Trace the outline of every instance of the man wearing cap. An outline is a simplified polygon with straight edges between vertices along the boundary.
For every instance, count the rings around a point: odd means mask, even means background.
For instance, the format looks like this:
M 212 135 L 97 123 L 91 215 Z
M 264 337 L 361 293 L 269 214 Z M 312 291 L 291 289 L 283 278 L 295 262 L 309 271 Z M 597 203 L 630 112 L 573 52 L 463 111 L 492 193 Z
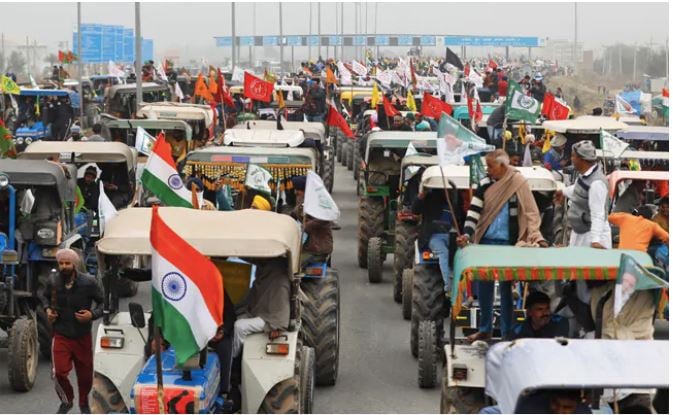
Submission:
M 91 165 L 86 168 L 83 178 L 78 179 L 78 186 L 84 199 L 84 207 L 89 210 L 94 211 L 98 211 L 98 206 L 100 191 L 99 181 L 97 181 L 98 171 L 96 167 Z
M 415 116 L 412 112 L 408 112 L 404 117 L 404 121 L 400 129 L 402 131 L 414 131 L 415 120 Z
M 66 248 L 58 251 L 56 257 L 59 272 L 48 279 L 41 301 L 53 329 L 52 350 L 52 375 L 55 381 L 56 391 L 61 401 L 57 413 L 68 413 L 73 406 L 74 392 L 68 379 L 69 373 L 74 365 L 77 377 L 80 413 L 91 413 L 88 401 L 88 395 L 92 387 L 93 377 L 92 321 L 101 317 L 103 313 L 103 294 L 101 288 L 95 278 L 76 269 L 81 260 L 74 250 Z
M 570 202 L 566 219 L 571 228 L 569 246 L 586 247 L 591 247 L 599 249 L 610 249 L 612 245 L 611 232 L 607 217 L 608 203 L 608 195 L 607 180 L 600 165 L 597 161 L 596 148 L 590 140 L 583 140 L 572 145 L 571 158 L 572 163 L 579 175 L 575 183 L 555 193 L 555 204 L 563 203 L 564 197 L 569 198 Z M 575 289 L 570 285 L 570 291 L 577 294 L 568 298 L 568 304 L 574 315 L 586 333 L 595 331 L 594 322 L 586 318 L 591 311 L 589 306 L 591 299 L 589 288 L 594 285 L 579 279 L 575 284 Z
M 67 141 L 81 141 L 81 130 L 80 126 L 76 125 L 75 125 L 71 127 L 70 131 L 71 135 L 68 139 Z
M 552 171 L 561 170 L 567 165 L 567 161 L 564 157 L 564 151 L 567 141 L 566 137 L 558 133 L 551 141 L 551 148 L 544 156 L 543 161 L 545 168 Z

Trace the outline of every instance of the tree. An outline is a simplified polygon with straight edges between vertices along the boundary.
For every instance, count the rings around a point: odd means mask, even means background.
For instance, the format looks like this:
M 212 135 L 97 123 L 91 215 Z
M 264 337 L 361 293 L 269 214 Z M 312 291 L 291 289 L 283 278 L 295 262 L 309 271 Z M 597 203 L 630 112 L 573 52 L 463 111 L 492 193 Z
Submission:
M 23 54 L 17 51 L 12 51 L 8 59 L 7 71 L 16 74 L 21 74 L 25 73 L 26 60 Z
M 55 65 L 58 61 L 58 56 L 55 54 L 52 53 L 45 57 L 44 62 L 48 63 L 51 66 Z

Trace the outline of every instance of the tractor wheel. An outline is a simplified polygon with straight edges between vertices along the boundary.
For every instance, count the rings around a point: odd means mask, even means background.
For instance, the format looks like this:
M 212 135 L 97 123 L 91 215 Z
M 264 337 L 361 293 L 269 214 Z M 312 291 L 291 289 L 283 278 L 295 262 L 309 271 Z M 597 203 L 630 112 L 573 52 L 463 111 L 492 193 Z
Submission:
M 335 141 L 335 157 L 338 162 L 341 162 L 341 153 L 343 142 L 343 137 L 339 132 Z
M 346 155 L 346 166 L 348 170 L 353 170 L 354 164 L 353 166 L 354 158 L 353 160 L 354 152 L 355 142 L 354 140 L 348 148 Z
M 13 390 L 20 392 L 26 392 L 32 389 L 37 375 L 38 359 L 38 339 L 37 328 L 34 320 L 24 317 L 15 320 L 9 332 L 8 345 L 8 368 L 9 382 Z
M 402 302 L 402 291 L 403 280 L 402 275 L 404 270 L 413 267 L 415 244 L 418 233 L 418 226 L 413 223 L 398 221 L 395 226 L 395 239 L 394 264 L 394 271 L 393 298 L 398 303 Z
M 302 306 L 301 316 L 304 341 L 306 345 L 315 349 L 315 383 L 320 386 L 335 385 L 338 373 L 339 349 L 339 326 L 340 308 L 338 275 L 330 270 L 325 278 L 319 279 L 306 279 L 301 282 L 301 289 L 306 299 Z
M 300 413 L 301 401 L 300 390 L 300 382 L 296 376 L 282 381 L 273 386 L 267 394 L 259 408 L 258 413 L 263 414 L 277 414 Z
M 437 360 L 437 330 L 435 321 L 427 320 L 419 321 L 418 334 L 419 343 L 418 346 L 418 385 L 422 388 L 434 388 L 436 382 Z
M 382 272 L 383 259 L 382 246 L 383 240 L 379 237 L 374 237 L 369 239 L 367 251 L 367 260 L 368 278 L 370 283 L 378 283 L 382 281 Z
M 350 147 L 350 144 L 348 140 L 344 140 L 342 144 L 341 151 L 341 155 L 340 162 L 344 167 L 346 166 L 347 158 L 348 151 Z
M 385 206 L 382 198 L 375 198 L 361 197 L 359 201 L 358 214 L 358 265 L 362 268 L 367 268 L 367 251 L 369 239 L 376 236 L 380 236 L 384 230 L 384 222 Z
M 553 225 L 552 223 L 553 233 L 553 241 L 554 245 L 565 246 L 567 245 L 570 233 L 570 229 L 566 229 L 567 225 L 564 209 L 564 205 L 555 205 L 554 208 Z M 564 236 L 564 229 L 565 231 L 565 239 Z
M 37 323 L 38 337 L 39 349 L 40 353 L 46 360 L 51 360 L 52 332 L 51 322 L 49 323 L 46 313 L 41 307 L 36 307 Z
M 420 321 L 428 320 L 437 322 L 437 329 L 441 330 L 442 326 L 443 304 L 444 294 L 442 277 L 438 265 L 433 266 L 419 266 L 415 268 L 413 282 L 411 328 L 411 343 L 412 355 L 418 357 L 418 328 Z
M 96 414 L 119 413 L 128 413 L 128 410 L 122 397 L 116 386 L 106 377 L 94 371 L 94 376 L 90 402 L 92 413 Z
M 322 179 L 326 189 L 331 193 L 333 188 L 334 178 L 335 165 L 334 154 L 334 149 L 331 147 L 327 147 L 323 156 L 323 160 Z
M 442 374 L 442 386 L 440 406 L 440 414 L 474 414 L 479 413 L 480 409 L 484 406 L 484 398 L 483 390 L 478 388 L 450 387 L 448 384 L 447 373 Z
M 402 276 L 402 312 L 404 320 L 410 320 L 412 313 L 412 305 L 413 283 L 414 272 L 413 268 L 408 268 L 403 271 Z
M 299 375 L 300 375 L 301 413 L 312 414 L 313 407 L 315 383 L 315 353 L 313 348 L 305 346 L 302 346 L 301 350 Z
M 360 154 L 360 145 L 359 140 L 355 140 L 353 143 L 353 178 L 357 181 L 359 177 L 361 159 Z

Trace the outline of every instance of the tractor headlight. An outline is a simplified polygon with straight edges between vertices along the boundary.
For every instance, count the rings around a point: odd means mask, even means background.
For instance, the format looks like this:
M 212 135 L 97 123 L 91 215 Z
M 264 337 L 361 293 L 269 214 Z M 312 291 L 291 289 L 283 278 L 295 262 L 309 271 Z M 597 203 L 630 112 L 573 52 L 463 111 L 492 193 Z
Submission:
M 16 140 L 16 144 L 21 145 L 24 143 L 24 138 L 22 137 L 18 137 Z
M 9 178 L 8 176 L 4 174 L 0 174 L 0 190 L 3 190 L 7 188 L 9 184 Z
M 25 144 L 28 145 L 32 143 L 33 141 L 34 140 L 30 137 L 29 137 L 25 139 Z
M 55 238 L 56 235 L 54 230 L 49 228 L 42 228 L 38 230 L 36 234 L 39 239 L 51 239 Z

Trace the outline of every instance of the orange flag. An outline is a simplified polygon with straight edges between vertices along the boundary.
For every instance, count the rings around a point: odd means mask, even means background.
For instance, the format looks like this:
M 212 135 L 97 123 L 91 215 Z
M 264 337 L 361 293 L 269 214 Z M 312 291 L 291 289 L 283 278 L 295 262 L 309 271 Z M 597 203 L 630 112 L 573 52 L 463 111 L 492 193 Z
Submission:
M 199 96 L 209 102 L 213 100 L 213 96 L 206 85 L 203 75 L 199 73 L 197 80 L 195 84 L 194 93 L 195 96 Z
M 326 70 L 326 83 L 329 84 L 337 84 L 337 80 L 334 73 L 330 67 L 328 66 Z
M 214 72 L 211 72 L 209 78 L 208 85 L 208 89 L 210 93 L 212 96 L 216 96 L 218 93 L 218 88 L 216 79 L 213 73 Z

